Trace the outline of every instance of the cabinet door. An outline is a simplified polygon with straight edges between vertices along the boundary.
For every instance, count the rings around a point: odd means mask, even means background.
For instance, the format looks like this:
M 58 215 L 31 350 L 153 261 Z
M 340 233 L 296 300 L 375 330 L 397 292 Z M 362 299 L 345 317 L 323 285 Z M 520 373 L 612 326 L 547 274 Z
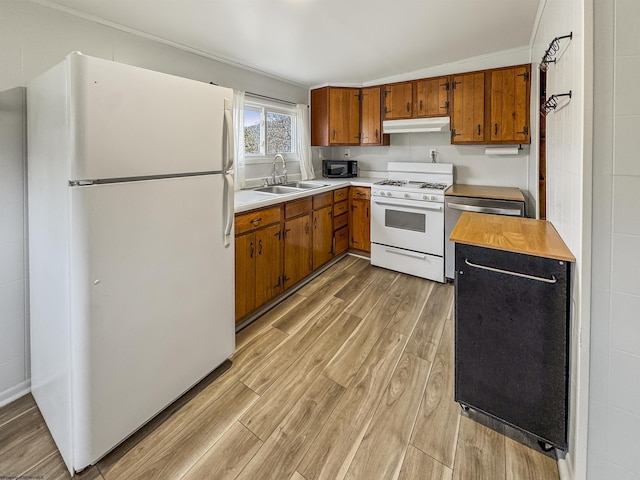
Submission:
M 328 206 L 313 212 L 313 271 L 326 263 L 333 258 L 333 233 L 332 206 Z
M 485 140 L 484 131 L 484 72 L 454 75 L 452 79 L 451 86 L 453 94 L 453 99 L 451 121 L 451 129 L 452 143 L 481 143 Z
M 382 120 L 381 99 L 382 91 L 381 87 L 361 88 L 361 131 L 362 135 L 361 140 L 361 145 L 381 145 L 383 142 L 382 127 Z
M 334 254 L 338 255 L 342 253 L 348 249 L 349 245 L 349 230 L 348 226 L 345 226 L 335 231 L 334 236 Z
M 424 117 L 445 116 L 449 115 L 449 76 L 419 80 L 415 82 L 416 97 L 414 105 L 414 116 L 419 117 Z
M 285 222 L 285 247 L 284 289 L 288 288 L 292 286 L 300 280 L 311 273 L 311 215 L 308 214 Z
M 412 117 L 413 90 L 412 82 L 404 82 L 400 83 L 385 85 L 385 99 L 384 101 L 385 109 L 384 120 L 410 118 Z
M 352 200 L 352 203 L 350 211 L 350 223 L 351 235 L 349 245 L 352 248 L 367 252 L 370 252 L 370 217 L 369 215 L 370 205 L 369 201 L 357 200 Z
M 255 232 L 255 308 L 258 308 L 282 292 L 282 282 L 281 273 L 282 269 L 281 238 L 281 232 L 280 223 L 269 227 L 265 228 Z
M 490 138 L 492 142 L 503 142 L 526 143 L 530 142 L 529 131 L 529 87 L 530 65 L 515 67 L 491 71 L 491 93 Z
M 236 321 L 240 319 L 253 310 L 255 306 L 255 295 L 256 291 L 255 286 L 255 233 L 251 233 L 235 237 L 235 313 Z
M 345 88 L 330 88 L 329 95 L 329 127 L 330 131 L 329 142 L 332 145 L 359 145 L 360 141 L 360 112 L 359 89 Z

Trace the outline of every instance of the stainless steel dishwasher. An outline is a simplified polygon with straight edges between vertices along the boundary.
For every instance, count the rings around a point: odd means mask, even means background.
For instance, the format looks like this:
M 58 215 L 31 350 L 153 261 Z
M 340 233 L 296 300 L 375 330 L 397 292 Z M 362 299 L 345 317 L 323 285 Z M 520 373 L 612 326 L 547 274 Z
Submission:
M 459 196 L 445 196 L 445 276 L 449 279 L 454 279 L 455 261 L 455 243 L 449 240 L 450 235 L 462 213 L 466 211 L 470 212 L 525 217 L 525 205 L 524 201 L 509 200 Z

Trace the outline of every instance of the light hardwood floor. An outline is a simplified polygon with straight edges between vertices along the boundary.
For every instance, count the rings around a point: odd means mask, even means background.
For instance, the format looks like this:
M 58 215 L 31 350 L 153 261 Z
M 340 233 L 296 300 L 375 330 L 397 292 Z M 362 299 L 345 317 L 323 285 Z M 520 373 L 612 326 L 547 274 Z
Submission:
M 373 267 L 365 259 L 346 257 L 237 335 L 237 350 L 227 371 L 215 372 L 97 464 L 81 473 L 80 479 L 110 480 L 123 479 L 240 479 L 315 480 L 323 479 L 528 480 L 558 480 L 556 461 L 462 415 L 453 398 L 453 287 Z M 36 476 L 48 480 L 70 478 L 30 394 L 0 409 L 0 476 Z

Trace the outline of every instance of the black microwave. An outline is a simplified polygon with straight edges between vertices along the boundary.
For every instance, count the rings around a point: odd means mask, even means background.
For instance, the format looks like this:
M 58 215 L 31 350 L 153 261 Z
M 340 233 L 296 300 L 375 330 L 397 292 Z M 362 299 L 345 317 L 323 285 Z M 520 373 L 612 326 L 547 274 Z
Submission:
M 323 160 L 323 177 L 328 178 L 346 178 L 357 177 L 358 173 L 358 168 L 357 161 L 351 160 Z

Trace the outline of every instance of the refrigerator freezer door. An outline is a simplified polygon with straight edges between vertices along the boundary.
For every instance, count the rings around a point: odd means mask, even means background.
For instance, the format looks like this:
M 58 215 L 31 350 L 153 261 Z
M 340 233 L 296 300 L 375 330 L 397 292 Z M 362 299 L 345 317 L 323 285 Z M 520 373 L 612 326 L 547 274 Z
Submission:
M 207 175 L 71 188 L 72 241 L 71 292 L 72 343 L 74 434 L 74 468 L 78 470 L 98 459 L 214 369 L 233 353 L 235 346 L 234 315 L 234 244 L 225 249 L 223 230 L 223 175 Z
M 70 180 L 89 180 L 177 174 L 193 172 L 222 171 L 228 162 L 225 134 L 225 98 L 230 103 L 233 97 L 233 90 L 192 80 L 74 53 L 68 57 L 71 71 L 71 106 L 72 124 L 77 126 L 73 135 L 75 151 L 71 168 Z

